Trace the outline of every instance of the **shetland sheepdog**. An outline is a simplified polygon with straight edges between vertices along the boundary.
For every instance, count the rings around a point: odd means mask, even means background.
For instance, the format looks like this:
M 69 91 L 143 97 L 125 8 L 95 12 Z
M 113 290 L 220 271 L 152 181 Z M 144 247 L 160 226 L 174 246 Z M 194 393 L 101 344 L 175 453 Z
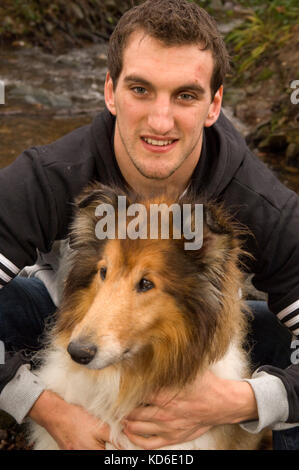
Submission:
M 170 213 L 171 231 L 169 238 L 160 236 L 132 238 L 126 236 L 102 239 L 96 233 L 96 225 L 104 218 L 97 211 L 103 204 L 114 209 L 117 217 L 116 230 L 120 223 L 119 194 L 126 195 L 126 208 L 133 204 L 142 204 L 145 209 L 136 226 L 148 215 L 153 204 L 164 204 L 161 212 L 175 202 L 182 210 L 184 205 L 191 204 L 191 227 L 195 227 L 195 203 L 202 203 L 189 195 L 174 199 L 166 196 L 145 200 L 99 184 L 94 184 L 82 192 L 76 203 L 76 212 L 70 234 L 71 252 L 68 256 L 69 271 L 64 284 L 63 296 L 56 324 L 49 337 L 49 342 L 43 353 L 43 364 L 37 373 L 49 389 L 55 392 L 68 402 L 82 406 L 91 414 L 109 424 L 111 431 L 111 441 L 125 449 L 137 449 L 122 432 L 122 420 L 136 407 L 146 402 L 148 397 L 166 387 L 177 391 L 190 384 L 208 369 L 220 377 L 235 380 L 250 376 L 250 365 L 243 346 L 247 330 L 246 307 L 239 295 L 242 279 L 239 260 L 243 255 L 235 225 L 216 204 L 203 203 L 202 242 L 198 249 L 185 249 L 186 238 L 184 234 L 174 237 L 174 218 Z M 197 439 L 167 448 L 172 449 L 256 449 L 262 437 L 248 433 L 237 424 L 216 426 Z M 43 427 L 31 423 L 31 439 L 36 449 L 58 449 L 58 445 Z M 132 219 L 132 215 L 126 219 L 127 228 Z M 151 224 L 149 216 L 145 224 Z

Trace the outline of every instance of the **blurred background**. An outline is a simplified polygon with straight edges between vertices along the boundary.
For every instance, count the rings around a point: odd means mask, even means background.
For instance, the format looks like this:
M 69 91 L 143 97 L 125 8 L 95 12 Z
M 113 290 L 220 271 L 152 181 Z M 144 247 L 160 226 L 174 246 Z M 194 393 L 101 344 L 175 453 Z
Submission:
M 0 168 L 10 164 L 25 148 L 51 142 L 77 127 L 88 124 L 104 106 L 103 86 L 106 72 L 107 42 L 112 31 L 119 18 L 128 8 L 142 2 L 137 0 L 0 0 L 0 79 L 5 85 L 5 104 L 0 104 Z M 207 9 L 216 19 L 224 37 L 231 56 L 232 70 L 225 82 L 224 111 L 247 140 L 248 144 L 255 154 L 269 165 L 282 181 L 299 194 L 299 0 L 246 1 L 222 0 L 197 0 L 198 4 Z M 0 450 L 27 449 L 22 428 L 6 415 L 0 412 Z

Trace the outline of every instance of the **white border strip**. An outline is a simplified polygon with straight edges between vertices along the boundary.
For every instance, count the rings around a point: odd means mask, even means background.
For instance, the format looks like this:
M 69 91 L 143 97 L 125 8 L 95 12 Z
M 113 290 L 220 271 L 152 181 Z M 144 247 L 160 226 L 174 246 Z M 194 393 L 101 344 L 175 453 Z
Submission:
M 299 328 L 297 328 L 297 329 L 292 331 L 293 334 L 297 336 L 299 336 Z
M 297 323 L 299 323 L 299 314 L 297 315 L 293 318 L 285 322 L 284 321 L 284 325 L 285 325 L 290 328 L 296 324 Z
M 6 258 L 0 252 L 0 263 L 1 263 L 12 272 L 12 273 L 17 274 L 19 273 L 20 269 L 17 267 L 10 261 Z
M 277 314 L 277 317 L 281 320 L 286 316 L 294 311 L 298 308 L 299 308 L 299 300 L 296 301 L 287 307 Z
M 0 269 L 0 279 L 2 279 L 6 282 L 8 282 L 12 280 L 13 279 Z

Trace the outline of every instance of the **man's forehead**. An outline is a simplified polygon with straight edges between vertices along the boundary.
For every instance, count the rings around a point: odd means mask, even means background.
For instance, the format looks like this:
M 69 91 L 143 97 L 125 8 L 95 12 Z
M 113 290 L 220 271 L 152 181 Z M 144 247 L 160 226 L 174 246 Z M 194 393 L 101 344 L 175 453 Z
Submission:
M 144 30 L 140 29 L 135 31 L 130 34 L 126 41 L 124 49 L 124 53 L 129 50 L 133 50 L 136 51 L 140 50 L 144 51 L 145 48 L 150 48 L 165 49 L 165 52 L 171 52 L 171 49 L 179 49 L 187 51 L 195 50 L 199 55 L 203 53 L 212 57 L 212 53 L 210 50 L 206 50 L 204 44 L 200 42 L 189 43 L 170 41 L 164 41 L 151 35 Z
M 196 44 L 173 45 L 169 46 L 143 32 L 136 32 L 131 35 L 130 41 L 125 48 L 123 59 L 123 65 L 121 75 L 122 80 L 128 84 L 135 82 L 146 85 L 157 83 L 168 77 L 172 83 L 174 88 L 187 88 L 202 93 L 209 84 L 213 69 L 213 60 L 211 51 L 203 51 L 200 45 Z

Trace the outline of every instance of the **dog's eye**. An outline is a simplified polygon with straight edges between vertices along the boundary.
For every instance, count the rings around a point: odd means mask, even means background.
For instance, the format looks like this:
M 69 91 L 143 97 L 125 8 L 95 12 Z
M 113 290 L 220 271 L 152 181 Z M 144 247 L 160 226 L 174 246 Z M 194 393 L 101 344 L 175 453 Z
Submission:
M 155 287 L 155 285 L 149 280 L 145 278 L 142 278 L 139 282 L 137 286 L 137 291 L 140 292 L 145 292 Z
M 107 269 L 106 267 L 101 267 L 100 270 L 100 276 L 103 281 L 106 277 Z

